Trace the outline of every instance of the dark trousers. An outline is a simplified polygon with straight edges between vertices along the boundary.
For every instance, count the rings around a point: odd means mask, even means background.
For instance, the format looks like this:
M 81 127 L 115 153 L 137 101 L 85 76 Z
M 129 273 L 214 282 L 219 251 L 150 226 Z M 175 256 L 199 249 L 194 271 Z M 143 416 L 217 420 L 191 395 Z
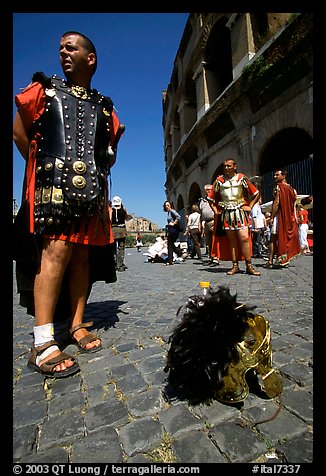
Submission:
M 260 256 L 262 252 L 262 247 L 263 229 L 259 227 L 258 231 L 254 232 L 252 232 L 252 239 L 253 255 L 256 256 Z
M 115 240 L 116 249 L 115 250 L 116 264 L 116 268 L 119 269 L 123 267 L 124 266 L 125 248 L 126 238 L 120 238 Z
M 179 234 L 179 231 L 172 228 L 168 231 L 167 239 L 168 243 L 168 261 L 171 265 L 173 262 L 173 252 L 175 252 L 178 256 L 182 256 L 182 251 L 179 247 L 175 246 L 175 243 L 178 238 Z
M 201 250 L 200 245 L 201 237 L 201 233 L 198 228 L 194 229 L 191 229 L 190 232 L 190 236 L 193 242 L 193 249 L 191 253 L 191 254 L 192 259 L 195 255 L 196 254 L 198 258 L 201 258 Z

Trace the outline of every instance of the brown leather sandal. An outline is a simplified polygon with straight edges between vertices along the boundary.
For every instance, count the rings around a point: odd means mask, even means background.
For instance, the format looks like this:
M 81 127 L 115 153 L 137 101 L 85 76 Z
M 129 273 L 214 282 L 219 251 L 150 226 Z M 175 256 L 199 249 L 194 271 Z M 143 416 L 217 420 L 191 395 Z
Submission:
M 64 378 L 75 374 L 80 371 L 79 365 L 74 357 L 64 352 L 62 352 L 56 356 L 47 361 L 42 363 L 41 365 L 37 365 L 36 361 L 37 357 L 40 357 L 45 350 L 54 345 L 58 346 L 58 344 L 54 339 L 42 345 L 36 347 L 33 343 L 31 350 L 31 355 L 27 364 L 28 368 L 38 372 L 45 376 L 59 378 Z M 67 367 L 65 370 L 59 371 L 54 370 L 56 366 L 66 360 L 70 360 L 74 362 L 74 363 L 71 367 Z
M 96 340 L 102 340 L 95 334 L 90 332 L 79 340 L 76 339 L 73 335 L 78 329 L 85 328 L 89 327 L 93 325 L 93 322 L 90 322 L 86 323 L 82 323 L 75 326 L 70 329 L 70 333 L 72 338 L 74 342 L 82 352 L 87 353 L 93 353 L 97 352 L 102 349 L 102 345 L 101 343 L 98 345 L 92 348 L 86 348 L 86 345 Z
M 237 262 L 233 262 L 233 264 L 231 270 L 226 273 L 228 275 L 233 275 L 240 272 L 240 270 Z
M 260 272 L 254 269 L 255 268 L 251 265 L 253 264 L 248 264 L 246 268 L 246 273 L 250 275 L 256 276 L 260 276 Z

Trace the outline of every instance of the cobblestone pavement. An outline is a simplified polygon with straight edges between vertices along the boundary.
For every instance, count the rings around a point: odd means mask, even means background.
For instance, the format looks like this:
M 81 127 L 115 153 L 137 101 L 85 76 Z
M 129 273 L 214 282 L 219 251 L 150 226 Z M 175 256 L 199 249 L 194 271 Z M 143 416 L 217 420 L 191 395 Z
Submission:
M 27 370 L 26 365 L 32 340 L 33 319 L 18 304 L 18 296 L 14 279 L 14 444 L 14 461 L 25 463 L 136 463 L 154 462 L 207 463 L 270 462 L 283 463 L 312 463 L 313 391 L 313 370 L 312 366 L 313 338 L 313 256 L 301 256 L 292 262 L 288 268 L 271 270 L 262 268 L 263 260 L 254 258 L 253 263 L 261 273 L 260 278 L 243 273 L 232 276 L 225 275 L 231 264 L 226 262 L 213 269 L 196 260 L 189 259 L 172 267 L 146 262 L 145 247 L 140 253 L 133 249 L 126 249 L 127 271 L 119 273 L 117 282 L 109 285 L 99 282 L 94 285 L 86 311 L 86 320 L 93 320 L 95 329 L 103 340 L 103 350 L 94 354 L 81 354 L 75 346 L 69 345 L 66 350 L 76 355 L 81 368 L 80 374 L 64 379 L 43 378 L 40 374 Z M 241 406 L 235 407 L 216 402 L 191 406 L 186 401 L 174 400 L 168 402 L 163 398 L 166 375 L 163 370 L 168 347 L 168 338 L 179 321 L 176 313 L 180 305 L 185 304 L 190 295 L 202 293 L 198 285 L 200 280 L 209 280 L 213 288 L 222 285 L 228 285 L 232 294 L 237 293 L 238 301 L 257 305 L 256 312 L 265 316 L 271 324 L 274 366 L 280 370 L 284 380 L 283 407 L 275 419 L 252 428 L 239 425 L 240 418 L 256 421 L 274 416 L 278 406 L 275 400 L 262 398 L 251 393 Z

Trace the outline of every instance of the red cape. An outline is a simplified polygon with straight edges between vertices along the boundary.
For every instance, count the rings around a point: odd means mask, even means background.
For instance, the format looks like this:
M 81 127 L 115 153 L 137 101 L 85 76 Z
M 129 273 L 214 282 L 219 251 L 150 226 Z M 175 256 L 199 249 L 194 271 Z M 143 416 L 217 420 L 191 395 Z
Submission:
M 232 261 L 232 258 L 228 241 L 226 234 L 227 232 L 223 235 L 219 236 L 216 234 L 217 228 L 217 220 L 220 219 L 221 215 L 215 215 L 214 220 L 214 234 L 212 240 L 212 249 L 211 253 L 213 257 L 217 258 L 222 261 Z M 242 254 L 240 245 L 238 240 L 237 243 L 237 250 L 236 259 L 239 261 L 243 261 L 244 257 Z M 251 228 L 248 228 L 250 246 L 251 250 L 252 255 L 252 246 L 251 231 L 250 233 Z
M 279 183 L 278 185 L 280 190 L 279 195 L 278 224 L 277 254 L 278 260 L 281 264 L 289 261 L 297 255 L 301 253 L 301 250 L 299 238 L 298 225 L 295 214 L 295 195 L 292 187 L 285 183 Z

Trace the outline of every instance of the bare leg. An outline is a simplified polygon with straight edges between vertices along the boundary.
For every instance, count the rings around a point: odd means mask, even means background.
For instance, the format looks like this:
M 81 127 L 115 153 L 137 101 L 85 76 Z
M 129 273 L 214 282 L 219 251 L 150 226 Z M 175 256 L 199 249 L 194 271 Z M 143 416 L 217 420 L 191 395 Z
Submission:
M 276 234 L 271 234 L 269 246 L 269 261 L 267 261 L 271 264 L 273 264 L 273 261 L 276 248 L 277 236 Z
M 249 227 L 245 227 L 245 228 L 238 231 L 238 237 L 240 244 L 242 253 L 245 259 L 246 265 L 246 273 L 252 275 L 256 276 L 260 276 L 259 272 L 253 268 L 251 261 L 251 256 L 250 235 L 250 231 Z
M 35 318 L 35 325 L 40 326 L 46 324 L 53 323 L 55 309 L 58 299 L 65 270 L 70 259 L 72 251 L 72 245 L 63 241 L 45 239 L 41 258 L 41 262 L 39 270 L 35 277 L 34 286 Z M 64 370 L 74 364 L 71 360 L 66 360 L 55 367 L 56 371 Z M 40 362 L 40 364 L 58 355 L 61 351 L 57 350 L 49 355 L 47 358 Z
M 244 256 L 246 264 L 246 272 L 247 274 L 259 276 L 261 274 L 254 269 L 251 263 L 251 252 L 249 234 L 249 226 L 239 230 L 233 230 L 227 232 L 228 241 L 230 246 L 233 265 L 232 269 L 227 273 L 231 275 L 237 273 L 239 269 L 238 264 L 236 257 L 236 252 L 237 246 L 239 243 L 241 250 L 243 256 Z
M 230 248 L 231 256 L 233 262 L 237 262 L 237 252 L 236 254 L 237 246 L 237 232 L 234 230 L 227 230 L 226 233 L 227 238 L 228 242 Z
M 237 235 L 240 245 L 242 253 L 246 261 L 250 261 L 251 257 L 251 253 L 249 235 L 249 227 L 244 228 L 237 231 Z
M 89 280 L 89 247 L 84 245 L 74 245 L 70 263 L 70 289 L 71 303 L 72 323 L 71 328 L 83 322 L 83 317 L 87 299 Z M 75 331 L 73 335 L 75 339 L 79 340 L 90 332 L 86 329 L 82 328 Z M 98 346 L 102 342 L 98 339 L 88 344 L 85 347 L 89 349 Z
M 226 233 L 227 238 L 230 249 L 232 262 L 232 269 L 226 273 L 229 275 L 232 275 L 238 273 L 239 273 L 239 269 L 237 255 L 237 247 L 238 243 L 237 232 L 234 230 L 228 230 Z

